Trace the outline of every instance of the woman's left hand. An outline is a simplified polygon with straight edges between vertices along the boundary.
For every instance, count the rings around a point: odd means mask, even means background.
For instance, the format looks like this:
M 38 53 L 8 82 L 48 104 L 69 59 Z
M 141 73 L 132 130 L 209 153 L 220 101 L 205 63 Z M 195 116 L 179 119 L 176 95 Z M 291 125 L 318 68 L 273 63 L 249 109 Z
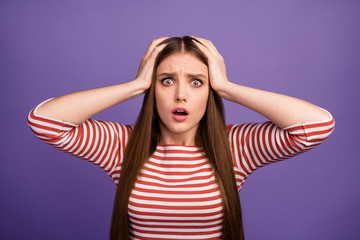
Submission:
M 224 61 L 222 57 L 211 42 L 212 41 L 196 37 L 192 37 L 197 40 L 202 43 L 201 44 L 193 40 L 195 43 L 208 59 L 209 67 L 209 77 L 212 88 L 222 97 L 228 100 L 239 104 L 257 112 L 269 119 L 282 129 L 292 125 L 310 122 L 316 122 L 329 121 L 330 115 L 322 109 L 310 103 L 300 99 L 280 94 L 248 87 L 236 84 L 229 81 L 226 75 L 226 70 Z
M 226 72 L 226 68 L 225 63 L 223 58 L 217 50 L 210 40 L 207 40 L 202 38 L 191 36 L 195 39 L 199 41 L 200 42 L 198 42 L 194 40 L 193 41 L 199 48 L 204 54 L 207 57 L 209 66 L 209 78 L 211 86 L 221 97 L 222 93 L 222 92 L 229 83 L 230 83 L 227 77 Z

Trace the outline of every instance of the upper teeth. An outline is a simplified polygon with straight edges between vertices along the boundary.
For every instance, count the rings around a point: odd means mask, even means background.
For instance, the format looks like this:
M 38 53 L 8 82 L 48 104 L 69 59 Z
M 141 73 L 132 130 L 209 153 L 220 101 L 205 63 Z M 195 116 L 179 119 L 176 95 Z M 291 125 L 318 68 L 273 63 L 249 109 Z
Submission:
M 177 112 L 186 112 L 182 110 L 181 110 L 177 110 Z

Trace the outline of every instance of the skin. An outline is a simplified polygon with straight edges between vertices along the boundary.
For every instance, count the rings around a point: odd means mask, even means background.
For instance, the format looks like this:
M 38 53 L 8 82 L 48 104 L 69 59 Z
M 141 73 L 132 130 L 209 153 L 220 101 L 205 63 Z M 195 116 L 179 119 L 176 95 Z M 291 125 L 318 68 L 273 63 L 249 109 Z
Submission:
M 281 128 L 285 128 L 299 123 L 325 121 L 330 119 L 330 115 L 322 109 L 304 100 L 272 92 L 261 90 L 240 85 L 230 82 L 227 77 L 225 63 L 223 58 L 212 43 L 211 41 L 197 37 L 192 37 L 200 42 L 194 41 L 195 43 L 208 59 L 209 65 L 209 77 L 212 88 L 222 97 L 228 100 L 239 104 L 255 111 L 269 119 Z
M 307 122 L 318 122 L 325 121 L 330 119 L 330 115 L 322 109 L 310 103 L 300 99 L 280 94 L 248 87 L 233 83 L 228 80 L 226 73 L 226 69 L 224 60 L 211 41 L 201 38 L 193 37 L 200 42 L 194 41 L 195 43 L 208 59 L 209 67 L 208 76 L 211 87 L 222 97 L 255 111 L 264 116 L 282 128 Z M 94 89 L 87 90 L 68 94 L 50 100 L 38 107 L 36 114 L 46 117 L 75 124 L 80 124 L 90 118 L 94 115 L 110 107 L 142 94 L 146 90 L 150 87 L 152 80 L 152 74 L 157 54 L 164 48 L 164 44 L 158 45 L 167 37 L 163 37 L 152 41 L 146 52 L 142 58 L 136 78 L 130 82 Z M 162 138 L 162 143 L 173 143 L 173 137 Z M 181 141 L 182 144 L 191 144 L 194 140 L 191 134 L 189 135 L 190 141 Z
M 176 53 L 169 56 L 160 63 L 157 69 L 155 85 L 155 95 L 157 111 L 161 120 L 160 125 L 161 135 L 160 144 L 195 145 L 194 141 L 199 123 L 204 114 L 206 109 L 209 90 L 208 70 L 207 66 L 191 53 Z M 173 118 L 172 110 L 177 107 L 181 107 L 186 108 L 189 113 L 185 121 L 178 121 Z

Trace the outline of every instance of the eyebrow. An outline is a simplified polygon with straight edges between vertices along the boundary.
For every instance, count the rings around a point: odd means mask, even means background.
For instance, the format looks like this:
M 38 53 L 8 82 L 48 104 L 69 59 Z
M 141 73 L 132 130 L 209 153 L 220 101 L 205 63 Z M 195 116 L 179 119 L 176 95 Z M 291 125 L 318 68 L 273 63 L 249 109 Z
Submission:
M 203 74 L 186 74 L 186 76 L 193 78 L 202 78 L 207 79 L 207 77 Z M 168 77 L 172 77 L 176 75 L 176 73 L 168 73 L 164 72 L 166 73 L 162 73 L 158 75 L 159 77 L 164 76 Z

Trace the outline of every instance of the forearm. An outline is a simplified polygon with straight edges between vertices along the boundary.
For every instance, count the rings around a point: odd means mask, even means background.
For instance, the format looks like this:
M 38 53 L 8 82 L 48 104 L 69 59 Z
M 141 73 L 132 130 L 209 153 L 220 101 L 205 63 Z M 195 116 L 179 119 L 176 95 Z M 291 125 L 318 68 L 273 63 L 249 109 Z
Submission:
M 276 93 L 243 86 L 228 82 L 222 89 L 217 91 L 219 95 L 228 100 L 235 102 L 255 111 L 264 116 L 280 127 L 283 128 L 296 124 L 307 122 L 315 122 L 329 120 L 329 115 L 324 110 L 306 101 L 296 98 Z
M 41 105 L 37 110 L 37 114 L 41 116 L 52 118 L 74 124 L 79 124 L 85 121 L 94 115 L 110 107 L 139 95 L 143 93 L 146 87 L 139 81 L 131 81 L 131 82 L 83 91 L 67 94 L 53 99 Z

